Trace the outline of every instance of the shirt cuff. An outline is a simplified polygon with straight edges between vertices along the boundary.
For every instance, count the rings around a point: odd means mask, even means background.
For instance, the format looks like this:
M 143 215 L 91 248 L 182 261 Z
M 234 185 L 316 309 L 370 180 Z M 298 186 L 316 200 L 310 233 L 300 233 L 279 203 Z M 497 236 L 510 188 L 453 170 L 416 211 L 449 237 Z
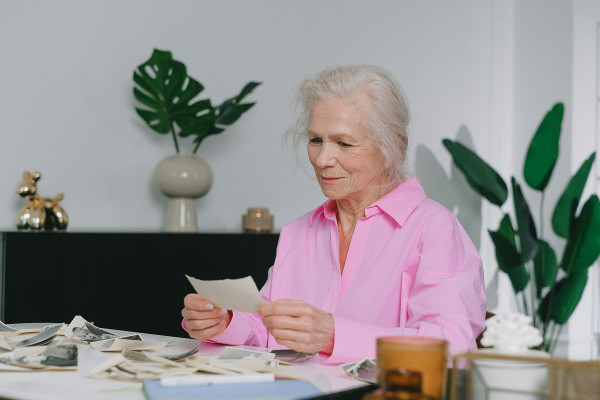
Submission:
M 249 322 L 238 312 L 233 311 L 231 321 L 225 331 L 218 335 L 204 341 L 208 342 L 232 345 L 241 345 L 246 344 L 249 339 L 251 332 L 251 327 Z

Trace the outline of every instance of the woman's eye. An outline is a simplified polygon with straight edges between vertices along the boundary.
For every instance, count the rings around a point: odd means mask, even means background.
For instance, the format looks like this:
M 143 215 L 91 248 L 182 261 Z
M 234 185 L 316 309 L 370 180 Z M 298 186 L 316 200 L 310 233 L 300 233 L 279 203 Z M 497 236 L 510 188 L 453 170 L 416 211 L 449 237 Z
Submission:
M 342 147 L 350 147 L 351 145 L 342 141 L 339 141 L 338 144 Z
M 323 139 L 316 137 L 314 138 L 310 138 L 309 142 L 312 143 L 321 143 Z

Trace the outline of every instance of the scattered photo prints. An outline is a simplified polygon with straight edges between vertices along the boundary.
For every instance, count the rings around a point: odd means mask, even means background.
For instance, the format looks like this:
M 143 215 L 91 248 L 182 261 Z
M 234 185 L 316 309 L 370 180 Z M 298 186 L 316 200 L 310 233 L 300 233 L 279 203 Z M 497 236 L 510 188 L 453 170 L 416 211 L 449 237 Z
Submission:
M 8 353 L 4 353 L 0 354 L 0 371 L 17 371 L 24 372 L 31 371 L 31 369 L 25 368 L 20 367 L 12 365 L 12 363 L 14 359 L 14 352 L 6 352 Z
M 13 348 L 6 340 L 3 335 L 0 335 L 0 349 L 7 350 L 12 350 Z
M 275 359 L 275 354 L 271 353 L 253 350 L 248 349 L 231 347 L 228 346 L 223 349 L 222 353 L 218 356 L 218 360 L 239 360 L 252 359 L 267 360 L 271 360 Z
M 223 360 L 219 360 L 218 358 L 209 362 L 210 366 L 216 367 L 232 371 L 241 374 L 249 374 L 259 372 L 272 372 L 270 371 L 278 366 L 278 360 L 262 360 L 257 358 L 251 359 Z
M 14 358 L 11 364 L 21 367 L 36 369 L 53 370 L 76 370 L 78 361 L 78 350 L 76 345 L 72 344 L 64 345 L 35 346 L 19 348 L 14 351 Z
M 65 332 L 65 336 L 71 340 L 87 343 L 87 344 L 98 341 L 110 339 L 119 337 L 118 335 L 100 328 L 88 322 L 80 316 L 76 316 L 68 326 Z
M 96 350 L 108 352 L 120 352 L 125 349 L 134 350 L 156 350 L 161 349 L 167 346 L 168 342 L 155 342 L 131 339 L 119 338 L 111 339 L 104 341 L 99 341 L 90 343 L 90 346 Z
M 275 358 L 285 363 L 294 364 L 299 364 L 307 361 L 313 358 L 317 353 L 308 353 L 298 352 L 294 350 L 288 349 L 277 349 L 275 350 L 271 350 L 271 353 L 275 354 Z
M 105 352 L 116 351 L 121 353 L 95 368 L 90 374 L 91 378 L 129 382 L 141 382 L 145 380 L 155 380 L 168 376 L 204 373 L 227 375 L 263 373 L 273 373 L 278 379 L 308 379 L 307 377 L 289 370 L 288 363 L 301 363 L 315 356 L 311 353 L 301 353 L 290 350 L 275 350 L 271 352 L 249 346 L 239 347 L 225 347 L 219 356 L 198 355 L 198 346 L 177 354 L 170 353 L 168 348 L 160 352 L 171 342 L 145 341 L 140 334 L 121 336 L 96 326 L 77 315 L 68 326 L 57 324 L 47 326 L 42 329 L 16 329 L 0 322 L 0 371 L 15 371 L 76 370 L 78 366 L 78 346 L 89 345 L 93 350 Z M 362 375 L 368 366 L 352 365 L 350 373 Z M 65 335 L 65 340 L 55 341 L 56 335 Z
M 357 362 L 351 362 L 340 365 L 340 368 L 350 376 L 354 378 L 365 382 L 377 384 L 377 365 L 374 359 L 366 358 L 362 360 Z
M 0 322 L 0 332 L 15 332 L 19 330 L 15 328 L 13 328 L 5 324 L 1 321 Z
M 43 328 L 41 332 L 27 339 L 20 341 L 15 344 L 16 347 L 21 347 L 38 345 L 38 346 L 50 343 L 57 335 L 59 331 L 63 328 L 64 324 L 59 324 L 49 325 Z
M 166 360 L 172 363 L 182 360 L 186 359 L 190 357 L 198 352 L 198 346 L 188 351 L 180 354 L 169 355 L 159 354 L 154 354 L 149 352 L 141 351 L 136 351 L 125 349 L 122 351 L 122 355 L 129 360 L 133 361 L 151 363 L 166 363 L 162 360 Z
M 127 360 L 122 355 L 118 355 L 99 366 L 90 373 L 91 377 L 104 380 L 113 380 L 131 382 L 141 382 L 145 380 L 157 380 L 164 376 L 183 375 L 187 375 L 195 372 L 194 368 L 179 368 L 167 370 L 163 369 L 145 367 Z
M 184 367 L 184 364 L 176 362 L 150 352 L 141 351 L 136 351 L 125 349 L 121 353 L 127 360 L 135 362 L 148 363 L 160 364 L 165 366 L 178 367 L 176 368 Z

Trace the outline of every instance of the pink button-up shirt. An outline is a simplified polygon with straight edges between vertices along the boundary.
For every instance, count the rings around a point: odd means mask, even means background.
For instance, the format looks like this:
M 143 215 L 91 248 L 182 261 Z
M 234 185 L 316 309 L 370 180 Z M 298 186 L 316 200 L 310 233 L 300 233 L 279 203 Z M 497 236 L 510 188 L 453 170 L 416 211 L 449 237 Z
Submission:
M 334 347 L 331 356 L 319 355 L 326 363 L 338 363 L 376 356 L 376 337 L 395 335 L 424 336 L 448 340 L 451 354 L 476 349 L 475 339 L 484 327 L 486 303 L 481 259 L 469 238 L 453 214 L 439 204 L 427 198 L 416 178 L 410 178 L 365 210 L 365 216 L 356 225 L 342 275 L 340 271 L 336 201 L 330 201 L 286 226 L 281 231 L 276 258 L 261 293 L 267 301 L 283 298 L 300 299 L 331 313 L 335 321 Z M 234 345 L 242 344 L 272 348 L 282 348 L 268 332 L 258 315 L 234 311 L 231 323 L 221 335 L 214 337 L 210 341 Z

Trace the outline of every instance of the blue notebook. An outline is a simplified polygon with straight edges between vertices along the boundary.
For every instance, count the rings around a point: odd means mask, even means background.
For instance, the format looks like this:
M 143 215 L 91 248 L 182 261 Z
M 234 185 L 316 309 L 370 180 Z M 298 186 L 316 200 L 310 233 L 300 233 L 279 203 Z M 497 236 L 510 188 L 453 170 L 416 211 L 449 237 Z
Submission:
M 149 400 L 214 400 L 247 399 L 299 399 L 311 397 L 323 394 L 318 388 L 308 381 L 298 380 L 277 380 L 270 382 L 245 383 L 214 385 L 198 385 L 162 386 L 159 380 L 143 381 L 143 388 L 145 396 Z

